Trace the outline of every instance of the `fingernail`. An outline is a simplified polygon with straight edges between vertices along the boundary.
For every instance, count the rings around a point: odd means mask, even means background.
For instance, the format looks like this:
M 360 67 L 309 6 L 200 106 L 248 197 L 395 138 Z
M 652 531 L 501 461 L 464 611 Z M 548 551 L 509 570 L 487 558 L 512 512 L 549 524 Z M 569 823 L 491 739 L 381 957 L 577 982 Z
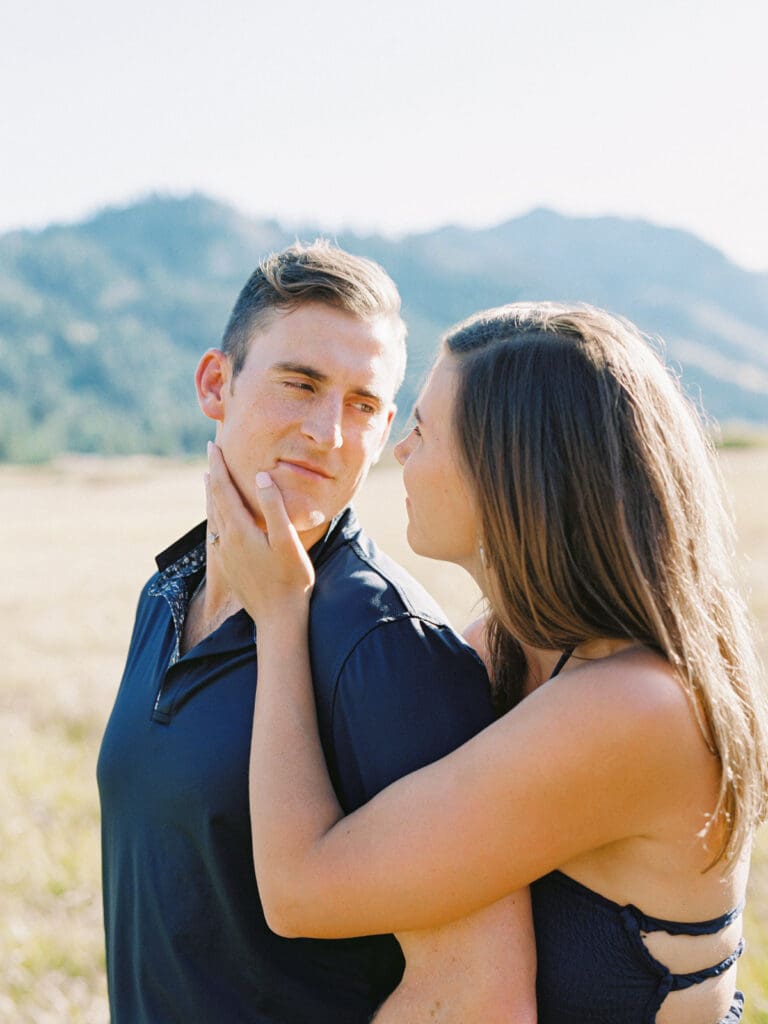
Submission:
M 213 446 L 211 441 L 207 441 L 207 454 L 210 455 Z
M 270 474 L 263 471 L 261 471 L 256 474 L 256 484 L 258 488 L 263 489 L 272 486 L 272 480 Z
M 204 483 L 206 487 L 209 485 L 210 481 L 210 475 L 207 471 L 204 474 Z

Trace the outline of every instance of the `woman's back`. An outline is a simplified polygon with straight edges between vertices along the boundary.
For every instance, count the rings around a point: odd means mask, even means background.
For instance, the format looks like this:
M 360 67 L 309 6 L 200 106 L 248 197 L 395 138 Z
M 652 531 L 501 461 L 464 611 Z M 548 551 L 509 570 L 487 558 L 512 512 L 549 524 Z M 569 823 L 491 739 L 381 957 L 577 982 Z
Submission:
M 603 642 L 602 649 L 616 652 L 602 658 L 600 642 L 590 646 L 597 659 L 562 657 L 546 685 L 549 699 L 558 700 L 557 689 L 593 686 L 589 714 L 600 716 L 601 682 L 610 683 L 610 702 L 640 688 L 659 718 L 656 730 L 649 730 L 644 770 L 658 774 L 657 793 L 641 833 L 609 842 L 570 859 L 531 884 L 536 946 L 539 1024 L 576 1024 L 588 1019 L 598 1024 L 712 1024 L 739 1012 L 739 995 L 735 995 L 736 963 L 742 951 L 741 918 L 747 874 L 746 856 L 731 870 L 721 862 L 708 871 L 722 836 L 717 828 L 706 829 L 717 803 L 720 781 L 720 761 L 711 753 L 693 705 L 666 661 L 654 652 L 627 644 Z M 578 812 L 587 815 L 600 805 L 600 788 L 612 783 L 619 788 L 631 772 L 618 761 L 613 772 L 594 771 L 595 792 L 584 794 Z M 546 678 L 553 655 L 525 650 L 530 663 L 539 668 L 539 678 Z M 486 658 L 481 631 L 474 627 L 469 634 Z M 671 735 L 675 737 L 673 756 L 665 753 Z M 634 799 L 630 789 L 624 799 Z
M 532 884 L 531 889 L 537 945 L 537 999 L 540 1024 L 580 1024 L 587 1019 L 597 1024 L 707 1024 L 725 1019 L 730 1011 L 738 1021 L 742 999 L 739 993 L 734 994 L 736 962 L 743 948 L 739 935 L 742 904 L 736 905 L 730 912 L 708 921 L 685 923 L 648 917 L 632 904 L 619 905 L 557 870 Z M 663 935 L 666 942 L 654 944 L 656 936 Z M 665 953 L 655 945 L 666 946 Z

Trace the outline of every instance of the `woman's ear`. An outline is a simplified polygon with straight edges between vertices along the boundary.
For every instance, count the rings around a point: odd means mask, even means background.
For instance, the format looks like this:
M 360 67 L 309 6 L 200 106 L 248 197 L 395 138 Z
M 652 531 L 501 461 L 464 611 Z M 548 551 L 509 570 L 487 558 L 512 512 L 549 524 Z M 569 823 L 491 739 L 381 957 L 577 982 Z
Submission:
M 231 372 L 230 360 L 220 349 L 212 348 L 205 352 L 198 364 L 195 375 L 195 384 L 199 406 L 204 414 L 212 420 L 222 421 L 224 417 L 224 407 L 226 392 L 228 388 Z

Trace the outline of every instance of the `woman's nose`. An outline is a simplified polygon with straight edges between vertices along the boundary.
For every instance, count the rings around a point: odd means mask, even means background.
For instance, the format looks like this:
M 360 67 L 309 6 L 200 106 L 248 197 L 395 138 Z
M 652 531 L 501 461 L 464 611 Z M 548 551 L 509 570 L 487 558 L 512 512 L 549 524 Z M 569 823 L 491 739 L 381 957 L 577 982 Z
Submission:
M 400 465 L 404 465 L 410 453 L 410 447 L 411 433 L 396 444 L 394 448 L 394 455 Z

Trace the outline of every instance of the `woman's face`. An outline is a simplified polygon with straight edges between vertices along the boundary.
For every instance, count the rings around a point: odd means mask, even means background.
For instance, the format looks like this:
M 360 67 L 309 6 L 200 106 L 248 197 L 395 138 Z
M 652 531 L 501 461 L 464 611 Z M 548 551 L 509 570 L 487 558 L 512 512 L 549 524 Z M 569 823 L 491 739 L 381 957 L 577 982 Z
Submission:
M 410 546 L 418 554 L 459 564 L 475 575 L 479 562 L 478 533 L 478 518 L 469 485 L 462 472 L 459 453 L 453 430 L 453 410 L 458 371 L 457 362 L 453 356 L 443 353 L 433 369 L 415 408 L 415 424 L 406 438 L 395 447 L 395 454 L 403 469 L 403 478 L 407 494 L 406 505 L 409 519 L 407 535 Z

